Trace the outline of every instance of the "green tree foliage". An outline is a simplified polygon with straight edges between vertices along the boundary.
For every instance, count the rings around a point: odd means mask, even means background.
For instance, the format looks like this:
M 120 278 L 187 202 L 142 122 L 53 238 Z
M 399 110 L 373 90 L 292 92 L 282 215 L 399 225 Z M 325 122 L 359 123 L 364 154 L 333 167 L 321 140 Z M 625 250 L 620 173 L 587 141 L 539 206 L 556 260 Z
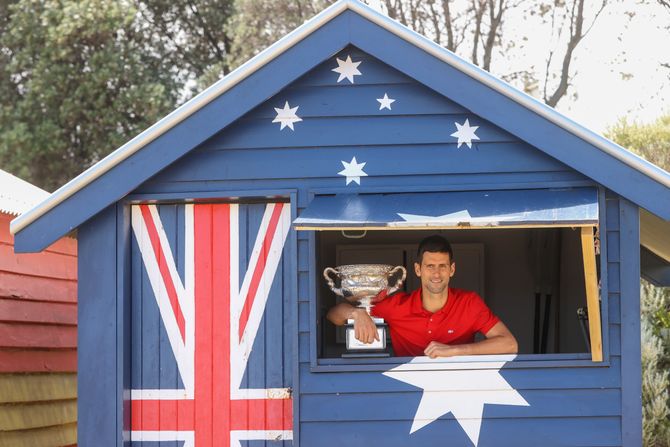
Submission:
M 641 288 L 642 364 L 643 438 L 645 447 L 670 447 L 670 378 L 669 374 L 670 362 L 670 325 L 664 320 L 669 315 L 670 303 L 670 292 L 645 283 Z
M 233 66 L 237 66 L 245 62 L 256 54 L 299 26 L 335 1 L 336 0 L 237 0 L 236 14 L 233 20 L 233 29 L 234 39 L 232 49 L 232 60 Z
M 650 124 L 629 123 L 624 118 L 606 132 L 606 136 L 626 148 L 636 153 L 651 162 L 670 172 L 670 114 L 659 118 Z
M 172 108 L 179 91 L 159 54 L 153 52 L 137 22 L 137 8 L 128 2 L 96 0 L 19 0 L 3 6 L 7 13 L 0 38 L 0 160 L 3 168 L 50 191 L 67 181 L 148 126 Z
M 170 70 L 177 85 L 185 87 L 181 94 L 184 99 L 203 89 L 229 72 L 231 65 L 230 51 L 233 39 L 231 20 L 235 13 L 235 0 L 136 0 L 135 6 L 138 12 L 138 22 L 142 24 L 142 29 L 155 52 L 159 54 Z

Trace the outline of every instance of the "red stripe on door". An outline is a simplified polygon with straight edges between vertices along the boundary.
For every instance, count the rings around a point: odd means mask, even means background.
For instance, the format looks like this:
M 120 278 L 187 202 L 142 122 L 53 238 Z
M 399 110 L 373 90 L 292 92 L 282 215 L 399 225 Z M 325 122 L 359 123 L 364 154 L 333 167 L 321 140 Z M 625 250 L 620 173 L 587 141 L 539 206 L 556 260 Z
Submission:
M 249 316 L 257 293 L 265 266 L 276 231 L 282 210 L 285 204 L 281 203 L 276 203 L 274 207 L 262 245 L 261 251 L 254 269 L 253 275 L 240 317 L 239 334 L 239 339 L 241 340 L 248 321 Z
M 185 341 L 185 320 L 178 301 L 176 289 L 171 277 L 163 250 L 161 246 L 157 229 L 148 205 L 139 205 L 145 222 L 150 240 L 157 263 L 167 291 L 168 296 L 173 312 L 175 316 L 182 340 Z

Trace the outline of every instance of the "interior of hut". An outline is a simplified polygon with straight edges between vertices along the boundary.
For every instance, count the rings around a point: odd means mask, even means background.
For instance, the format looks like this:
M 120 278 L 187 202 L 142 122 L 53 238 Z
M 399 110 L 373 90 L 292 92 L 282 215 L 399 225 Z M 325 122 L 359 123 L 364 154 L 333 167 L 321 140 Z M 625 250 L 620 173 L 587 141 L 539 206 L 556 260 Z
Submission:
M 349 264 L 378 264 L 403 265 L 408 273 L 402 290 L 411 291 L 421 286 L 413 268 L 418 242 L 430 234 L 440 234 L 449 240 L 453 247 L 456 272 L 449 286 L 476 291 L 481 295 L 492 311 L 502 319 L 516 337 L 519 344 L 519 354 L 590 353 L 583 257 L 579 228 L 537 228 L 437 230 L 320 231 L 316 232 L 316 264 L 317 304 L 319 324 L 317 345 L 319 358 L 339 358 L 345 351 L 344 328 L 337 328 L 325 319 L 328 309 L 340 299 L 328 287 L 322 273 L 325 268 Z M 389 347 L 388 354 L 393 355 Z

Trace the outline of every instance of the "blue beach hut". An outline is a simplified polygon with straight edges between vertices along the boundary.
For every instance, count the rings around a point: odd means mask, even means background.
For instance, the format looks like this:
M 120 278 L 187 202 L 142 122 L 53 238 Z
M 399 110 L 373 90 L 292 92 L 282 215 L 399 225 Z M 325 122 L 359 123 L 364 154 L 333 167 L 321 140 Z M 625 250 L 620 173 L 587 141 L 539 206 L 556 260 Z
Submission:
M 324 446 L 375 444 L 388 446 L 467 445 L 506 445 L 635 446 L 641 444 L 641 403 L 639 275 L 659 285 L 670 285 L 670 175 L 357 1 L 343 0 L 328 8 L 52 194 L 46 201 L 11 222 L 17 251 L 36 252 L 73 230 L 78 231 L 79 293 L 78 437 L 80 445 L 175 445 L 187 447 L 281 445 Z M 437 232 L 453 241 L 458 268 L 454 285 L 478 291 L 518 338 L 520 354 L 439 359 L 397 357 L 390 347 L 379 356 L 347 356 L 343 333 L 324 320 L 325 311 L 337 301 L 321 276 L 325 267 L 370 262 L 412 267 L 418 239 Z M 409 277 L 405 288 L 415 287 L 417 279 Z

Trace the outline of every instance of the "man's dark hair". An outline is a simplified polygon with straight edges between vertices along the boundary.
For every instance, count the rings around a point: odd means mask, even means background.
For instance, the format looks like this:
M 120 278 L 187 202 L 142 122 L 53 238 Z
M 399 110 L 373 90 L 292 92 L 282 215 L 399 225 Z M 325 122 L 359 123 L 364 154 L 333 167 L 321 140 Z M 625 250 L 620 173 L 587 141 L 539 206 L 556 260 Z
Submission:
M 419 243 L 417 255 L 417 263 L 421 264 L 423 255 L 424 252 L 439 253 L 445 253 L 449 254 L 450 263 L 454 262 L 453 252 L 450 244 L 444 237 L 437 235 L 433 235 L 425 238 Z

